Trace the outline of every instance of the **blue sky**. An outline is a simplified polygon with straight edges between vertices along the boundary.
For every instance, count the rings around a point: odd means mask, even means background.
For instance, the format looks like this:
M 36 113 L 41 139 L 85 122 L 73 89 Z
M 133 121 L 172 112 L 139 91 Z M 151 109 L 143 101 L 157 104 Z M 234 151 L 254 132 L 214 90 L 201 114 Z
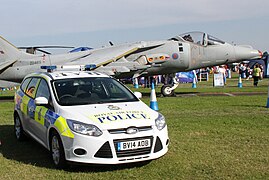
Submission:
M 1 4 L 0 9 L 0 16 L 2 17 L 0 35 L 12 43 L 17 46 L 46 45 L 60 45 L 83 46 L 97 47 L 108 45 L 108 41 L 112 41 L 116 44 L 128 42 L 166 39 L 185 32 L 192 31 L 204 31 L 227 42 L 236 44 L 251 45 L 256 49 L 263 51 L 269 51 L 269 0 L 235 0 L 231 1 L 215 0 L 152 0 L 55 0 L 0 0 Z

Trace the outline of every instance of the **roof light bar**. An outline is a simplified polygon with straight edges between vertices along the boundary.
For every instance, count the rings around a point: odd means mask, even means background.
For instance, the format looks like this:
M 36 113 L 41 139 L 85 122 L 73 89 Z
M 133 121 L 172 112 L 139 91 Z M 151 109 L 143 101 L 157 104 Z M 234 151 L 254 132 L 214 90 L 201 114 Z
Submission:
M 55 66 L 57 65 L 45 66 L 41 66 L 41 69 L 45 69 L 48 71 L 46 72 L 51 72 L 57 69 L 57 70 L 62 71 L 67 70 L 71 71 L 69 70 L 78 71 L 89 71 L 94 70 L 97 66 L 94 64 L 90 64 L 86 65 L 63 65 Z
M 89 65 L 85 65 L 85 70 L 88 71 L 92 70 L 96 68 L 96 65 L 94 64 L 87 64 Z
M 46 72 L 51 72 L 57 68 L 57 66 L 53 65 L 51 66 L 41 66 L 41 69 L 45 69 L 48 71 Z

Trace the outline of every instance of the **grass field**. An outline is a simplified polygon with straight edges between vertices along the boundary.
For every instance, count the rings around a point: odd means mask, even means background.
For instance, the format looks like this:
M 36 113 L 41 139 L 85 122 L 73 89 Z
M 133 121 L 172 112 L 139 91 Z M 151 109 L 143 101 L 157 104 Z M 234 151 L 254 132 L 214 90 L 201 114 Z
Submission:
M 236 79 L 231 79 L 225 88 L 213 88 L 211 82 L 202 82 L 198 84 L 196 89 L 192 89 L 190 84 L 181 84 L 176 91 L 180 97 L 158 98 L 159 111 L 166 116 L 169 132 L 170 144 L 168 153 L 164 156 L 147 164 L 138 164 L 131 166 L 106 166 L 102 167 L 84 166 L 74 166 L 67 170 L 55 170 L 49 157 L 49 153 L 41 146 L 31 140 L 19 143 L 14 139 L 12 115 L 14 103 L 10 102 L 0 102 L 0 179 L 111 179 L 269 179 L 269 110 L 265 106 L 267 102 L 268 83 L 268 79 L 264 79 L 257 88 L 252 87 L 252 81 L 243 81 L 243 88 L 238 88 Z M 217 93 L 259 92 L 262 94 L 256 95 L 216 96 L 211 95 L 205 96 L 196 96 L 196 94 L 205 93 Z M 134 91 L 141 91 L 145 95 L 142 99 L 145 103 L 149 104 L 149 89 L 140 88 Z M 1 98 L 12 96 L 12 94 L 4 93 Z M 189 96 L 190 93 L 195 95 Z

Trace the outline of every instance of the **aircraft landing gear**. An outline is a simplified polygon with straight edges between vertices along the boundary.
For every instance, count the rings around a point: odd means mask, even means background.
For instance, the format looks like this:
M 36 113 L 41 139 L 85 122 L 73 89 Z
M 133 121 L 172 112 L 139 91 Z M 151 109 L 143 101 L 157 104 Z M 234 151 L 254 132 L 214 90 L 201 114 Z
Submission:
M 170 97 L 175 95 L 174 90 L 178 87 L 179 83 L 178 84 L 177 79 L 178 78 L 174 77 L 173 78 L 172 84 L 166 84 L 162 86 L 161 91 L 162 95 L 165 97 Z
M 161 89 L 161 92 L 164 97 L 171 96 L 175 93 L 174 92 L 172 89 L 171 91 L 172 85 L 163 85 Z

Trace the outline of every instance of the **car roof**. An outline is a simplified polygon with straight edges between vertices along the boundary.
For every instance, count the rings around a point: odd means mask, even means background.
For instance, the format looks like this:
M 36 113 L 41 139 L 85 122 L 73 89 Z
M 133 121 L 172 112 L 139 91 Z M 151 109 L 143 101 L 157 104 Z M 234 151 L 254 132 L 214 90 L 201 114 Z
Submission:
M 95 77 L 111 77 L 105 74 L 94 71 L 55 71 L 53 72 L 43 72 L 33 73 L 26 76 L 28 77 L 39 76 L 43 77 L 47 77 L 52 80 L 63 79 L 78 78 Z

